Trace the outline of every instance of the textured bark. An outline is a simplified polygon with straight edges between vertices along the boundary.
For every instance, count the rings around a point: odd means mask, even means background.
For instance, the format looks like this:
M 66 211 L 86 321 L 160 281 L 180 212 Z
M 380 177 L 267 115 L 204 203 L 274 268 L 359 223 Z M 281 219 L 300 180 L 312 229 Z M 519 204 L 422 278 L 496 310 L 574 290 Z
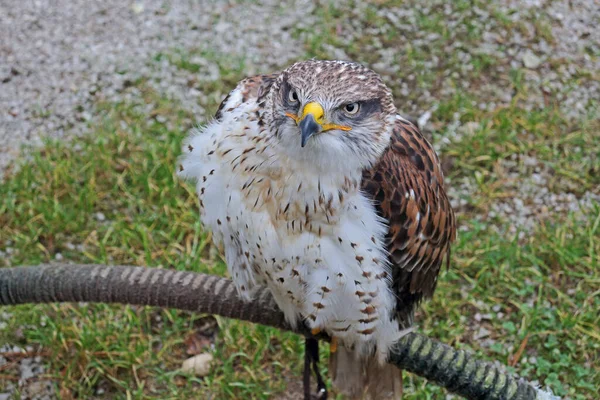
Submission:
M 28 303 L 73 302 L 94 302 L 157 306 L 219 315 L 275 327 L 285 330 L 291 330 L 269 292 L 263 289 L 257 292 L 253 301 L 248 303 L 239 298 L 231 279 L 189 272 L 126 266 L 84 265 L 53 264 L 34 267 L 0 268 L 0 305 L 12 305 Z M 396 344 L 389 355 L 389 362 L 400 368 L 417 374 L 468 399 L 503 400 L 528 400 L 541 399 L 542 394 L 527 382 L 502 371 L 491 363 L 477 360 L 470 354 L 462 350 L 458 350 L 417 333 L 409 333 Z M 300 323 L 296 333 L 311 335 Z M 328 339 L 324 334 L 319 339 Z

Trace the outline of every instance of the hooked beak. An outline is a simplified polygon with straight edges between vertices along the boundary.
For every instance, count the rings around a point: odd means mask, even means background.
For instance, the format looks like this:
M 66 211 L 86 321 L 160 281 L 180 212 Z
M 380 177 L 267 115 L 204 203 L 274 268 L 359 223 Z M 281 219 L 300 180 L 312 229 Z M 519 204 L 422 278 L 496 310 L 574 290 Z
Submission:
M 301 146 L 304 148 L 309 138 L 315 134 L 334 129 L 345 131 L 350 131 L 352 127 L 333 124 L 325 123 L 324 118 L 324 109 L 318 102 L 311 102 L 306 104 L 300 117 L 290 113 L 285 114 L 296 121 L 301 131 Z
M 300 121 L 299 126 L 301 133 L 301 146 L 305 148 L 305 144 L 312 135 L 321 131 L 321 126 L 316 121 L 313 114 L 308 114 Z

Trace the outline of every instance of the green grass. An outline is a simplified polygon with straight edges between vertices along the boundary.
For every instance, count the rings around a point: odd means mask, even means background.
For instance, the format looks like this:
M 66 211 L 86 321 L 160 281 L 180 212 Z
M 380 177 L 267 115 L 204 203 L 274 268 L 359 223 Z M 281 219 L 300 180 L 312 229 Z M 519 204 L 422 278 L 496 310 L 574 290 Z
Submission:
M 494 205 L 521 196 L 519 185 L 537 172 L 547 177 L 545 186 L 551 194 L 573 193 L 577 198 L 600 191 L 600 148 L 597 104 L 590 104 L 590 115 L 574 121 L 563 115 L 557 102 L 525 112 L 522 106 L 531 89 L 519 68 L 496 77 L 513 96 L 511 105 L 483 111 L 476 105 L 489 99 L 475 89 L 488 78 L 483 73 L 501 61 L 484 57 L 473 57 L 470 62 L 477 73 L 469 77 L 473 90 L 440 96 L 431 121 L 433 140 L 450 139 L 440 147 L 453 195 L 465 201 L 456 209 L 461 228 L 449 271 L 443 272 L 435 297 L 418 312 L 418 328 L 441 341 L 474 351 L 481 358 L 512 365 L 508 368 L 574 399 L 593 399 L 600 381 L 600 205 L 577 212 L 551 210 L 537 217 L 534 229 L 521 235 L 511 216 L 492 213 Z M 225 263 L 200 227 L 194 189 L 174 178 L 181 143 L 195 118 L 175 102 L 159 97 L 141 80 L 133 84 L 144 93 L 139 103 L 103 103 L 96 106 L 103 123 L 90 127 L 90 135 L 67 143 L 51 141 L 41 148 L 25 150 L 28 157 L 9 172 L 0 187 L 0 248 L 6 255 L 0 262 L 5 267 L 54 261 L 58 257 L 81 263 L 133 264 L 225 275 Z M 7 307 L 10 316 L 0 334 L 0 342 L 32 347 L 43 354 L 49 376 L 60 398 L 91 398 L 174 399 L 178 398 L 271 399 L 300 381 L 302 341 L 294 335 L 261 326 L 217 318 L 217 328 L 210 317 L 172 310 L 87 304 Z M 306 56 L 328 57 L 329 46 L 339 47 L 356 60 L 372 64 L 381 60 L 370 50 L 376 41 L 386 48 L 400 45 L 396 61 L 404 67 L 402 74 L 416 76 L 408 98 L 400 96 L 400 82 L 386 77 L 400 101 L 419 101 L 420 90 L 435 90 L 445 69 L 459 71 L 459 60 L 451 53 L 439 69 L 428 70 L 422 66 L 434 55 L 444 56 L 443 47 L 457 38 L 439 15 L 416 15 L 418 28 L 441 34 L 426 48 L 411 45 L 406 32 L 398 32 L 370 5 L 357 23 L 382 30 L 379 36 L 365 34 L 358 38 L 336 36 L 336 19 L 348 12 L 330 4 L 319 9 L 320 22 L 313 31 L 294 32 L 305 42 Z M 197 53 L 214 60 L 222 80 L 198 83 L 208 96 L 203 106 L 212 113 L 220 100 L 244 74 L 245 61 L 202 49 Z M 198 338 L 216 360 L 210 375 L 202 379 L 177 372 Z M 406 373 L 406 399 L 445 399 L 445 391 Z M 194 62 L 194 55 L 176 51 L 156 56 L 201 76 L 203 66 Z M 18 367 L 0 367 L 0 389 L 19 376 Z M 468 43 L 477 43 L 481 33 L 478 27 L 467 25 L 459 36 Z M 547 41 L 552 40 L 549 25 L 543 18 L 534 26 Z M 452 127 L 453 122 L 476 123 L 456 136 Z M 500 27 L 512 22 L 499 13 L 495 17 Z M 456 10 L 467 13 L 466 2 L 456 2 Z M 143 112 L 146 103 L 154 105 L 149 113 Z M 525 161 L 525 157 L 537 160 L 535 167 Z

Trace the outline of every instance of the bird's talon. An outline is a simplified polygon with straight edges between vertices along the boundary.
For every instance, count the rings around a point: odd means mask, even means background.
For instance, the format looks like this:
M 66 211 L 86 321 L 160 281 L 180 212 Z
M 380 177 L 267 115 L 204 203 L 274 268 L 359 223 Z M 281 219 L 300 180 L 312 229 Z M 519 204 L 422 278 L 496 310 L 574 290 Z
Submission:
M 331 339 L 330 346 L 330 353 L 335 353 L 337 350 L 338 345 L 338 341 L 336 337 L 332 337 Z
M 327 390 L 324 388 L 320 388 L 317 393 L 317 399 L 320 400 L 326 400 L 328 395 Z
M 315 328 L 311 329 L 311 334 L 314 336 L 318 335 L 321 331 L 321 329 L 319 328 Z

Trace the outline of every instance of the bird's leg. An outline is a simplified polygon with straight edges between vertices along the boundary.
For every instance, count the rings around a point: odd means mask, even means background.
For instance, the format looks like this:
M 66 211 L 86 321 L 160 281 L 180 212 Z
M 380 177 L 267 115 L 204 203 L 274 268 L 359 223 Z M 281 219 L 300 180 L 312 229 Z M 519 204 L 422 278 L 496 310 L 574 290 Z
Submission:
M 307 356 L 312 365 L 313 373 L 314 371 L 317 381 L 317 400 L 327 400 L 327 392 L 326 385 L 321 375 L 319 368 L 319 348 L 318 340 L 314 338 L 307 338 L 305 342 L 305 363 L 306 363 Z M 304 382 L 310 384 L 310 378 L 304 377 Z M 307 392 L 310 393 L 310 389 L 305 388 L 305 400 L 306 398 Z M 305 374 L 307 373 L 305 364 Z M 310 376 L 310 369 L 308 373 Z
M 316 339 L 314 340 L 315 344 L 312 367 L 317 380 L 317 400 L 327 400 L 327 390 L 326 385 L 321 375 L 319 368 L 319 359 L 318 342 Z
M 304 396 L 304 400 L 311 400 L 311 390 L 310 386 L 311 374 L 311 360 L 309 350 L 309 342 L 312 338 L 306 338 L 305 341 L 304 367 L 303 374 L 303 382 Z

